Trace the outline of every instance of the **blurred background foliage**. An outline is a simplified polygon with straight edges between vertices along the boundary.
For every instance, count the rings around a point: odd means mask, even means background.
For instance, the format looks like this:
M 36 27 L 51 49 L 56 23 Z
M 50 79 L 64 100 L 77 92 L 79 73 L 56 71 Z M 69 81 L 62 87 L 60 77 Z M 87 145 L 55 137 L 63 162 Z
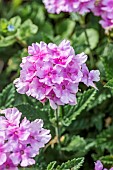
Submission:
M 80 170 L 89 170 L 94 168 L 94 161 L 100 159 L 104 164 L 108 168 L 113 166 L 113 48 L 112 31 L 106 34 L 99 24 L 99 18 L 90 13 L 85 16 L 81 16 L 76 13 L 62 13 L 58 15 L 52 14 L 48 14 L 41 0 L 0 0 L 0 109 L 16 106 L 29 120 L 33 120 L 37 118 L 42 118 L 45 123 L 45 127 L 51 130 L 52 139 L 36 158 L 36 165 L 27 169 L 43 170 L 62 169 L 70 169 L 72 168 L 76 170 L 80 167 L 83 162 L 83 157 L 85 158 L 84 163 Z M 60 125 L 60 130 L 61 152 L 59 149 L 54 129 L 56 123 L 53 112 L 48 103 L 44 106 L 33 98 L 18 94 L 17 93 L 12 83 L 15 78 L 19 76 L 19 72 L 20 70 L 19 65 L 21 62 L 22 57 L 27 56 L 27 47 L 34 42 L 44 41 L 47 43 L 52 42 L 57 44 L 64 39 L 69 39 L 74 49 L 76 54 L 84 51 L 89 57 L 87 63 L 90 69 L 99 69 L 101 74 L 101 80 L 97 85 L 98 91 L 91 89 L 87 90 L 81 83 L 81 90 L 78 94 L 78 104 L 75 106 L 66 106 L 62 108 L 59 125 Z M 72 159 L 72 162 L 68 162 L 65 166 L 62 163 Z

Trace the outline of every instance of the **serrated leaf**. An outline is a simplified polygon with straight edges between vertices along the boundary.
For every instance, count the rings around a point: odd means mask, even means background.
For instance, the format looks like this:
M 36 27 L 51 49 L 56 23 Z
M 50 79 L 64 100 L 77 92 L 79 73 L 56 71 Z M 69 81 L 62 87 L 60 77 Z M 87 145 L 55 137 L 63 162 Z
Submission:
M 103 156 L 99 159 L 103 162 L 103 164 L 113 165 L 113 155 L 108 155 L 107 156 Z
M 53 170 L 54 166 L 55 168 L 56 162 L 57 161 L 52 161 L 54 162 L 50 162 L 47 167 L 47 170 Z
M 112 134 L 113 130 L 113 126 L 110 126 L 110 127 L 104 130 L 98 135 L 97 134 L 96 141 L 95 140 L 97 149 L 100 148 L 102 151 L 107 150 L 111 153 L 113 152 L 113 144 L 112 146 L 113 132 Z
M 0 92 L 0 105 L 1 109 L 6 109 L 4 108 L 12 107 L 13 104 L 15 99 L 15 89 L 13 84 L 9 84 L 5 89 L 4 88 L 1 94 Z
M 80 169 L 80 168 L 82 165 L 84 161 L 84 158 L 78 158 L 76 159 L 75 157 L 75 159 L 67 161 L 68 162 L 62 163 L 62 164 L 57 166 L 56 170 L 71 170 L 73 167 L 73 170 L 77 170 Z
M 97 99 L 93 101 L 92 99 L 92 101 L 89 105 L 87 109 L 87 111 L 88 111 L 98 106 L 99 105 L 101 105 L 103 103 L 112 96 L 112 93 L 110 89 L 104 88 L 103 89 L 103 85 L 101 85 L 99 89 L 95 95 L 95 99 Z
M 17 106 L 14 106 L 18 108 L 21 113 L 22 111 L 22 116 L 25 117 L 26 117 L 31 121 L 32 121 L 38 118 L 38 111 L 35 109 L 36 108 L 29 104 L 24 103 L 26 104 L 15 105 Z
M 95 100 L 95 97 L 94 97 L 97 91 L 93 89 L 90 89 L 86 91 L 78 98 L 78 102 L 74 109 L 75 110 L 74 114 L 80 114 L 88 105 L 92 100 Z
M 113 78 L 113 65 L 112 67 L 113 59 L 113 51 L 112 53 L 113 49 L 112 51 L 113 47 L 113 44 L 111 44 L 109 43 L 105 48 L 102 56 L 101 59 L 104 66 L 105 71 L 107 80 L 109 80 Z
M 64 117 L 63 123 L 67 126 L 69 126 L 73 120 L 75 120 L 78 115 L 86 108 L 91 101 L 95 100 L 95 97 L 94 97 L 96 93 L 96 90 L 92 89 L 90 89 L 86 91 L 82 94 L 81 95 L 78 99 L 77 105 L 69 107 L 71 108 L 69 109 L 68 107 L 68 113 L 66 113 L 66 115 Z
M 47 110 L 39 108 L 35 108 L 35 106 L 28 103 L 24 103 L 24 104 L 15 105 L 15 107 L 17 107 L 20 111 L 21 113 L 22 111 L 22 117 L 27 117 L 27 119 L 31 120 L 29 121 L 34 121 L 36 119 L 42 119 L 43 120 L 46 125 L 47 123 L 47 126 L 49 126 L 49 122 L 48 119 L 49 121 Z
M 106 83 L 104 87 L 106 87 L 112 89 L 113 89 L 113 79 L 110 80 Z
M 62 148 L 62 150 L 64 150 L 70 152 L 71 151 L 76 152 L 76 151 L 84 149 L 84 148 L 86 144 L 85 140 L 83 138 L 79 136 L 73 136 L 70 142 L 67 146 Z

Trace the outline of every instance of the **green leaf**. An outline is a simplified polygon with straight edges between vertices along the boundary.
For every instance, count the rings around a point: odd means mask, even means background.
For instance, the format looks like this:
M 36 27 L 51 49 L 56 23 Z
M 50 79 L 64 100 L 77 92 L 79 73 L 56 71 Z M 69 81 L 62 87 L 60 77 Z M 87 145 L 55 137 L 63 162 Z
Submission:
M 73 170 L 77 170 L 80 169 L 80 168 L 82 165 L 84 161 L 84 158 L 78 158 L 76 159 L 77 158 L 70 160 L 64 163 L 62 163 L 62 164 L 57 166 L 56 170 L 71 170 L 73 167 Z
M 107 46 L 106 45 L 102 56 L 101 59 L 104 66 L 106 76 L 107 80 L 109 80 L 113 78 L 113 65 L 112 67 L 113 59 L 113 44 L 110 44 L 110 42 Z
M 1 109 L 6 109 L 4 108 L 12 107 L 13 104 L 15 99 L 15 89 L 13 84 L 9 84 L 5 89 L 4 88 L 1 94 L 0 92 L 0 105 Z
M 95 100 L 95 98 L 96 90 L 92 89 L 90 89 L 86 91 L 78 97 L 78 101 L 76 105 L 75 106 L 71 106 L 69 110 L 69 106 L 67 106 L 64 108 L 68 107 L 67 108 L 68 112 L 67 113 L 66 108 L 65 110 L 66 115 L 64 117 L 63 124 L 67 126 L 69 126 L 73 120 L 75 120 L 78 115 L 89 105 L 91 101 Z
M 19 28 L 21 24 L 21 20 L 20 16 L 14 16 L 16 17 L 11 18 L 8 24 L 9 24 L 13 25 L 17 30 L 18 26 Z
M 96 148 L 99 149 L 97 148 L 102 149 L 100 150 L 104 152 L 106 150 L 108 150 L 112 155 L 113 149 L 113 145 L 112 144 L 113 140 L 112 142 L 113 136 L 113 126 L 110 126 L 110 127 L 104 130 L 98 135 L 97 134 L 96 141 Z
M 98 88 L 98 90 L 96 94 L 95 95 L 95 99 L 97 100 L 91 100 L 93 101 L 89 104 L 91 105 L 88 105 L 87 111 L 91 110 L 91 109 L 95 108 L 100 105 L 101 107 L 101 103 L 102 104 L 106 101 L 108 101 L 106 100 L 112 97 L 112 93 L 110 89 L 105 88 L 104 89 L 102 84 L 101 83 Z
M 8 36 L 4 38 L 5 37 L 1 37 L 0 42 L 0 47 L 6 47 L 11 45 L 15 43 L 16 42 L 15 35 L 11 35 L 13 36 Z
M 14 9 L 18 7 L 22 2 L 22 0 L 12 0 L 12 8 L 14 8 Z
M 26 38 L 31 36 L 32 34 L 36 34 L 37 30 L 38 32 L 38 27 L 32 23 L 33 22 L 29 19 L 27 20 L 21 25 L 20 29 L 18 29 L 17 36 L 18 37 L 21 39 L 26 39 Z
M 93 29 L 89 28 L 91 29 L 86 29 L 86 31 L 88 35 L 90 45 L 91 49 L 94 49 L 97 45 L 99 41 L 99 35 L 97 30 Z
M 46 23 L 45 21 L 41 28 L 41 32 L 42 32 L 48 35 L 49 36 L 53 35 L 53 28 L 51 23 L 50 25 L 50 23 L 46 21 Z
M 54 166 L 55 168 L 56 162 L 57 161 L 52 161 L 54 162 L 50 162 L 47 167 L 47 170 L 53 170 Z
M 74 108 L 75 112 L 74 111 L 75 116 L 76 114 L 80 114 L 88 105 L 88 103 L 89 105 L 91 101 L 94 100 L 95 100 L 95 95 L 97 91 L 93 89 L 90 89 L 86 91 L 78 98 L 78 103 L 77 104 Z
M 74 40 L 73 45 L 75 49 L 75 51 L 76 49 L 78 53 L 82 52 L 84 50 L 85 53 L 89 54 L 90 50 L 89 49 L 89 45 L 92 50 L 97 47 L 97 45 L 99 41 L 99 35 L 97 30 L 92 28 L 91 28 L 84 30 L 86 28 L 82 29 L 81 28 L 80 26 L 77 26 L 76 31 L 76 35 L 74 35 Z M 80 34 L 79 36 L 77 35 Z
M 70 142 L 67 146 L 62 148 L 62 150 L 69 151 L 67 152 L 73 151 L 74 152 L 82 150 L 84 150 L 84 148 L 86 144 L 85 140 L 81 137 L 79 136 L 73 136 Z
M 22 116 L 25 117 L 26 117 L 31 121 L 32 121 L 38 118 L 38 111 L 35 109 L 36 108 L 29 104 L 24 103 L 26 104 L 15 105 L 17 106 L 14 106 L 18 108 L 21 113 L 22 111 Z
M 113 165 L 113 155 L 108 155 L 107 156 L 103 156 L 99 159 L 103 162 L 103 164 Z
M 52 42 L 50 43 L 53 43 L 54 38 L 51 36 L 43 32 L 42 31 L 41 35 L 44 42 L 48 43 Z
M 44 24 L 45 24 L 46 15 L 45 14 L 45 9 L 43 5 L 41 4 L 37 4 L 37 2 L 35 1 L 31 3 L 33 4 L 31 5 L 30 3 L 30 7 L 34 10 L 33 11 L 31 18 L 34 19 L 34 20 L 37 25 Z M 51 24 L 50 21 L 49 23 Z M 46 28 L 45 25 L 44 27 Z M 41 28 L 43 29 L 42 26 Z
M 62 35 L 62 37 L 65 37 L 63 38 L 70 36 L 73 31 L 73 30 L 75 26 L 75 22 L 69 19 L 66 19 L 62 21 L 57 24 L 56 27 L 57 34 Z
M 0 32 L 7 32 L 7 28 L 8 22 L 6 19 L 2 18 L 0 20 Z
M 112 89 L 113 89 L 113 79 L 110 80 L 106 83 L 104 87 L 106 87 Z
M 44 109 L 44 106 L 42 109 L 39 107 L 36 108 L 35 106 L 30 104 L 31 103 L 22 103 L 24 104 L 19 104 L 14 106 L 17 107 L 20 111 L 21 113 L 22 111 L 22 115 L 23 117 L 27 117 L 27 119 L 31 120 L 29 121 L 34 121 L 36 119 L 43 119 L 43 120 L 48 127 L 49 127 L 49 123 L 48 110 L 46 109 Z M 38 102 L 37 100 L 37 104 L 38 106 Z

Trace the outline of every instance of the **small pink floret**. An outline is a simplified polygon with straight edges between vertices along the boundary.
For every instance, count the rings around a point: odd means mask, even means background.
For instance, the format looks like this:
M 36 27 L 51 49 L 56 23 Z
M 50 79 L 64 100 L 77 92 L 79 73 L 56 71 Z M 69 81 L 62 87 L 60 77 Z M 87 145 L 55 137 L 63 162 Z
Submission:
M 109 170 L 103 167 L 103 165 L 100 160 L 97 160 L 95 163 L 95 169 L 93 170 Z M 111 170 L 113 170 L 113 166 L 112 168 L 108 169 Z

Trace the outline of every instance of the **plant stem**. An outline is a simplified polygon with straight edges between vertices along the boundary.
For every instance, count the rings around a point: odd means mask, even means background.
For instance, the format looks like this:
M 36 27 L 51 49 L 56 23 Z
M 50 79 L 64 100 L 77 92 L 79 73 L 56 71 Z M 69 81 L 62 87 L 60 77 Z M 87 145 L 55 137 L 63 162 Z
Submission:
M 91 46 L 90 48 L 90 44 L 88 36 L 86 29 L 85 27 L 84 30 L 84 31 L 86 39 L 90 52 L 90 64 L 92 69 L 94 65 L 94 63 L 93 56 Z
M 17 37 L 15 37 L 17 42 L 22 46 L 22 47 L 27 48 L 27 43 L 19 38 Z
M 58 141 L 58 145 L 60 154 L 61 154 L 61 146 L 60 139 L 60 135 L 59 122 L 59 118 L 60 110 L 60 106 L 58 106 L 58 109 L 54 111 L 55 116 L 56 120 L 56 124 L 55 129 L 56 136 Z
M 0 8 L 2 17 L 4 17 L 4 10 L 5 12 L 4 7 L 4 1 L 2 0 L 0 0 Z
M 81 16 L 81 19 L 82 23 L 81 21 L 81 26 L 84 30 L 85 37 L 87 42 L 90 53 L 89 55 L 90 59 L 90 63 L 92 69 L 94 65 L 94 63 L 93 55 L 92 51 L 89 40 L 88 33 L 87 35 L 87 30 L 85 22 L 85 16 Z

